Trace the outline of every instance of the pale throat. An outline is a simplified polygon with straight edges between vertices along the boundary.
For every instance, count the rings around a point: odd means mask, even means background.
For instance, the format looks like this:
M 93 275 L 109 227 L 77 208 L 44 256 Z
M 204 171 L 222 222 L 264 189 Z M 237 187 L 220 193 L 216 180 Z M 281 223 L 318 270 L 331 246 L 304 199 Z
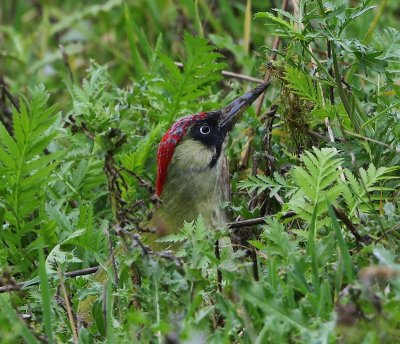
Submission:
M 183 221 L 191 221 L 196 219 L 200 213 L 210 226 L 212 223 L 215 212 L 220 213 L 219 209 L 224 200 L 222 196 L 220 187 L 222 170 L 222 153 L 215 165 L 210 166 L 212 160 L 215 156 L 216 152 L 215 147 L 209 147 L 195 140 L 185 140 L 179 144 L 176 148 L 168 170 L 168 177 L 161 196 L 163 217 L 169 222 L 179 227 L 183 225 Z
M 198 172 L 209 169 L 210 164 L 212 160 L 216 153 L 216 150 L 214 146 L 208 147 L 199 141 L 193 140 L 186 140 L 179 144 L 176 148 L 171 162 L 174 167 L 190 173 L 191 171 Z

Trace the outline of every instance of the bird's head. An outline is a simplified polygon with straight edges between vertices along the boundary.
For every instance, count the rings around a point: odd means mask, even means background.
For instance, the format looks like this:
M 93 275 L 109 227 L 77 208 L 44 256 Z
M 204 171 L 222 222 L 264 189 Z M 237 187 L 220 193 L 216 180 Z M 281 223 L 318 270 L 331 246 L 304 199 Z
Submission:
M 245 94 L 235 99 L 225 107 L 219 110 L 200 113 L 183 117 L 177 120 L 168 130 L 164 135 L 159 145 L 157 155 L 157 167 L 156 194 L 160 197 L 167 178 L 169 166 L 173 163 L 184 171 L 203 171 L 206 169 L 215 167 L 220 157 L 225 139 L 243 113 L 268 87 L 270 83 L 263 83 Z

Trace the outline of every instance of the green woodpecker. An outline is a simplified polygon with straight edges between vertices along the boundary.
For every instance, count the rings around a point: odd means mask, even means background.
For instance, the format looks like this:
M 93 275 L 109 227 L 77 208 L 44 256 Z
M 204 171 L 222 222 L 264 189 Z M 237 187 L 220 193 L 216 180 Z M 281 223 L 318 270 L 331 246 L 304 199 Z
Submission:
M 220 110 L 195 114 L 178 119 L 164 135 L 158 147 L 157 164 L 156 192 L 161 202 L 152 219 L 150 224 L 157 229 L 158 235 L 164 235 L 179 230 L 185 222 L 190 222 L 201 214 L 209 228 L 221 228 L 228 222 L 227 214 L 221 207 L 222 203 L 229 201 L 230 187 L 227 161 L 224 155 L 224 149 L 226 145 L 228 135 L 241 115 L 268 87 L 270 83 L 264 83 L 236 99 Z
M 142 239 L 154 249 L 164 248 L 162 244 L 157 244 L 157 238 L 177 231 L 183 227 L 184 222 L 194 221 L 200 214 L 204 218 L 206 225 L 213 229 L 223 228 L 228 221 L 227 213 L 221 208 L 221 204 L 229 200 L 230 188 L 228 167 L 224 152 L 228 135 L 241 115 L 268 87 L 270 83 L 263 83 L 245 94 L 239 97 L 220 110 L 195 114 L 178 119 L 165 134 L 159 144 L 157 156 L 157 168 L 156 193 L 161 201 L 150 221 L 145 227 L 156 228 L 156 233 L 145 235 Z M 91 307 L 95 297 L 90 296 L 79 303 L 78 312 L 86 322 L 91 321 Z M 107 277 L 104 270 L 100 269 L 94 278 L 99 282 L 103 282 Z

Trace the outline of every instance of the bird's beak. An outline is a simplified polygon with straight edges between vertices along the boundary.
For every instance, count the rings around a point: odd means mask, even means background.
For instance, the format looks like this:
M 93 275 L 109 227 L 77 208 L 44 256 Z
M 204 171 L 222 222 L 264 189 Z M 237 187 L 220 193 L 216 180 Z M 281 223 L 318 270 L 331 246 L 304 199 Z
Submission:
M 227 106 L 220 110 L 221 114 L 219 122 L 219 127 L 228 133 L 232 129 L 239 118 L 250 105 L 270 86 L 270 82 L 260 84 L 260 85 L 243 95 L 239 97 L 234 100 Z

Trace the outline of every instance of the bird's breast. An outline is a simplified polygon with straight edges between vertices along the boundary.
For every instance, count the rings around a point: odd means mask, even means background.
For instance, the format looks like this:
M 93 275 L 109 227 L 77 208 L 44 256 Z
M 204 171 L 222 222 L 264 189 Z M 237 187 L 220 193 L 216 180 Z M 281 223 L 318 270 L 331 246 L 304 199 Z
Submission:
M 227 201 L 226 195 L 223 191 L 226 187 L 225 183 L 229 183 L 229 178 L 224 156 L 219 157 L 216 164 L 211 167 L 210 164 L 215 152 L 211 149 L 201 144 L 191 143 L 189 144 L 183 143 L 177 147 L 172 160 L 168 169 L 167 179 L 161 197 L 162 203 L 158 212 L 158 216 L 163 218 L 170 228 L 172 232 L 181 228 L 185 222 L 190 222 L 196 219 L 200 215 L 202 215 L 207 225 L 211 228 L 222 227 L 226 222 L 226 215 L 220 204 Z

